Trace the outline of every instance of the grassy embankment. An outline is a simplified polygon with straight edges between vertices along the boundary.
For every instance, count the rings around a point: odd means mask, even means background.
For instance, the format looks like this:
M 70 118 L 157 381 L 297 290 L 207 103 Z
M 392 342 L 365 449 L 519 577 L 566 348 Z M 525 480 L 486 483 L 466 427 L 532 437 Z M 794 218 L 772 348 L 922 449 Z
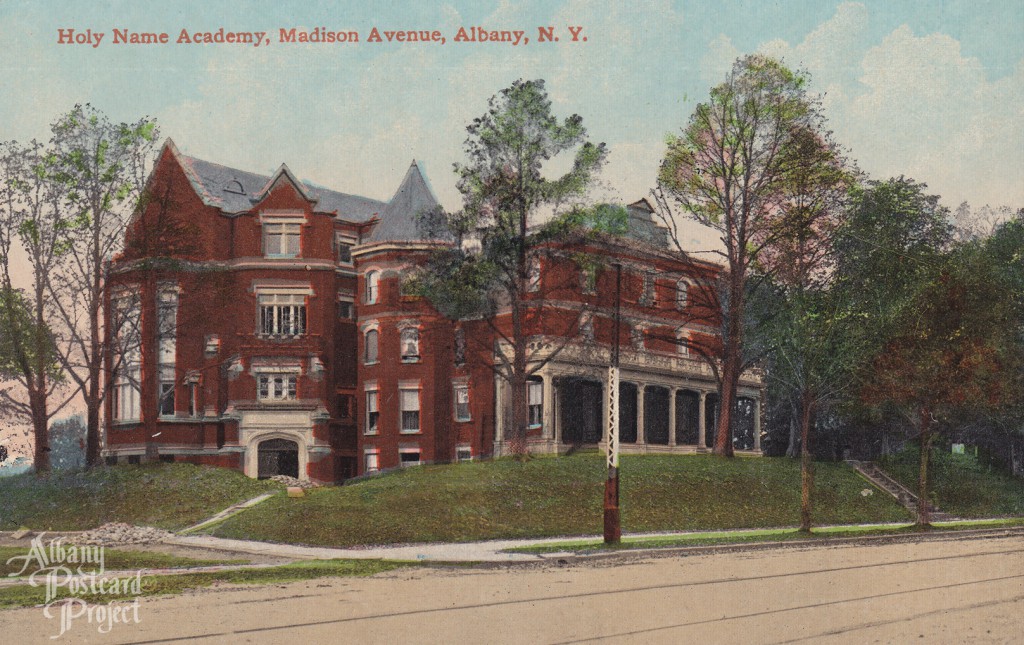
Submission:
M 332 546 L 601 534 L 604 475 L 604 457 L 595 453 L 558 458 L 539 457 L 526 462 L 504 460 L 411 468 L 343 486 L 322 488 L 299 500 L 279 496 L 231 518 L 209 531 L 223 537 Z M 627 456 L 622 459 L 621 501 L 623 530 L 629 532 L 681 531 L 795 526 L 799 521 L 800 478 L 798 462 L 787 459 L 724 459 L 701 455 L 697 456 Z M 909 521 L 909 515 L 891 497 L 871 487 L 845 464 L 817 464 L 816 523 L 837 524 Z
M 932 501 L 943 511 L 958 517 L 968 518 L 1024 515 L 1024 480 L 980 464 L 973 455 L 955 455 L 938 449 L 933 452 L 930 468 Z M 882 460 L 879 465 L 913 492 L 918 490 L 919 452 L 911 449 Z
M 13 530 L 23 526 L 36 530 L 79 530 L 93 528 L 108 522 L 123 522 L 175 530 L 192 525 L 234 504 L 268 491 L 281 489 L 280 484 L 253 480 L 236 471 L 183 464 L 154 464 L 141 466 L 118 466 L 83 472 L 56 473 L 43 477 L 27 474 L 0 479 L 0 530 Z

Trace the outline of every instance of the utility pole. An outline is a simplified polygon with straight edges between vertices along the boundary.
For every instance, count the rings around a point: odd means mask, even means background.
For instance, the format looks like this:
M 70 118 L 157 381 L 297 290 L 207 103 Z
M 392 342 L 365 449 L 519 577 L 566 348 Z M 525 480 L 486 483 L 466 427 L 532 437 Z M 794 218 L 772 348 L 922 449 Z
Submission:
M 618 411 L 619 391 L 621 275 L 621 264 L 615 263 L 616 277 L 614 327 L 611 363 L 608 374 L 608 428 L 607 459 L 608 474 L 605 487 L 604 506 L 604 544 L 618 544 L 621 540 L 621 528 L 619 504 L 619 416 Z

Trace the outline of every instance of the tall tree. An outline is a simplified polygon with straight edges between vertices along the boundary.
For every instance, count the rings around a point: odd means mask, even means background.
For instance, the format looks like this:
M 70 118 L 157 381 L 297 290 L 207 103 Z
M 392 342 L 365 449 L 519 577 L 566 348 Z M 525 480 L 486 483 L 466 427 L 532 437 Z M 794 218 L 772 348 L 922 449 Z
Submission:
M 496 352 L 495 372 L 508 386 L 510 397 L 504 425 L 512 453 L 525 454 L 528 421 L 527 380 L 551 354 L 542 355 L 529 347 L 531 325 L 537 321 L 539 299 L 536 295 L 540 259 L 573 223 L 579 202 L 586 194 L 607 156 L 605 145 L 590 143 L 580 116 L 574 114 L 561 121 L 553 115 L 543 80 L 519 80 L 490 99 L 487 112 L 468 125 L 465 145 L 466 163 L 454 164 L 464 208 L 439 219 L 441 224 L 456 240 L 454 245 L 431 258 L 431 265 L 439 271 L 428 271 L 420 289 L 448 317 L 478 316 L 486 320 L 498 341 L 508 349 Z M 570 171 L 550 179 L 544 173 L 546 163 L 561 155 L 572 155 Z M 467 236 L 480 244 L 468 245 L 462 243 Z M 542 216 L 554 214 L 550 222 L 542 225 Z
M 773 243 L 764 247 L 756 260 L 760 272 L 771 276 L 779 292 L 776 315 L 754 333 L 768 336 L 772 355 L 772 380 L 788 389 L 799 413 L 801 468 L 801 531 L 810 531 L 812 519 L 813 462 L 811 448 L 811 426 L 818 410 L 847 390 L 862 347 L 859 325 L 843 292 L 836 287 L 834 242 L 844 220 L 848 197 L 856 174 L 828 134 L 800 128 L 791 133 L 791 141 L 783 151 L 782 164 L 784 175 L 783 201 L 771 219 Z
M 0 294 L 0 328 L 4 376 L 20 385 L 15 395 L 8 390 L 0 390 L 0 402 L 19 419 L 31 424 L 34 444 L 34 468 L 41 474 L 50 469 L 48 437 L 49 419 L 70 401 L 70 396 L 55 406 L 49 406 L 51 396 L 61 384 L 61 373 L 55 366 L 56 346 L 48 324 L 49 304 L 47 284 L 65 249 L 65 232 L 72 224 L 66 216 L 64 196 L 55 175 L 53 156 L 42 144 L 33 141 L 27 147 L 11 142 L 5 143 L 0 154 Z M 17 288 L 15 275 L 23 272 L 13 254 L 17 246 L 24 252 L 30 282 L 26 294 Z
M 897 412 L 916 434 L 922 446 L 920 522 L 927 523 L 926 485 L 927 459 L 934 436 L 935 421 L 950 411 L 953 402 L 980 384 L 970 366 L 957 358 L 958 350 L 951 334 L 966 333 L 962 356 L 988 354 L 980 345 L 970 348 L 977 339 L 972 314 L 963 307 L 974 306 L 961 298 L 967 275 L 954 271 L 948 255 L 953 235 L 949 211 L 939 203 L 939 197 L 927 194 L 927 186 L 902 176 L 884 181 L 872 181 L 854 190 L 852 207 L 837 239 L 837 279 L 855 312 L 870 330 L 867 360 L 862 363 L 858 378 L 861 400 L 870 409 Z M 938 303 L 956 308 L 944 313 Z M 955 381 L 928 383 L 934 377 Z
M 668 150 L 658 175 L 659 201 L 670 230 L 677 231 L 671 207 L 680 207 L 684 216 L 719 232 L 723 248 L 716 251 L 724 260 L 725 268 L 719 295 L 722 319 L 722 340 L 716 360 L 720 365 L 720 411 L 714 447 L 715 454 L 732 456 L 732 421 L 739 378 L 760 357 L 748 355 L 745 325 L 749 273 L 762 250 L 774 243 L 779 232 L 773 227 L 785 201 L 787 149 L 793 144 L 793 133 L 823 131 L 818 105 L 806 92 L 807 75 L 791 71 L 774 59 L 752 54 L 737 61 L 723 83 L 711 89 L 710 100 L 697 106 L 684 132 L 668 137 Z M 679 253 L 687 255 L 678 235 L 674 235 Z
M 67 216 L 75 225 L 68 230 L 66 249 L 59 267 L 48 284 L 58 323 L 57 331 L 62 336 L 60 360 L 83 397 L 86 408 L 86 464 L 91 467 L 100 461 L 100 413 L 106 392 L 102 369 L 104 357 L 102 310 L 106 262 L 121 249 L 126 225 L 142 198 L 146 178 L 154 157 L 158 133 L 155 122 L 147 117 L 130 123 L 113 123 L 103 113 L 87 104 L 77 106 L 57 119 L 52 127 L 52 144 L 56 175 L 66 199 Z

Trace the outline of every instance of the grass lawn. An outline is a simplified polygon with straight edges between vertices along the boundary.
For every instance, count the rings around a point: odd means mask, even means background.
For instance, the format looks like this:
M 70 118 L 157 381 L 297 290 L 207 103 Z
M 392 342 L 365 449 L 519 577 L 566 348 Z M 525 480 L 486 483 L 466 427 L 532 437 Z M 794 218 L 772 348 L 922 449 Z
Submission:
M 281 489 L 279 484 L 251 479 L 233 470 L 184 464 L 152 464 L 139 466 L 128 465 L 102 468 L 81 472 L 56 472 L 44 478 L 29 474 L 0 478 L 0 530 L 11 530 L 26 526 L 34 530 L 83 530 L 116 521 L 158 527 L 172 530 L 186 527 L 214 514 L 233 504 L 256 496 L 268 490 Z
M 672 536 L 627 536 L 617 545 L 605 545 L 601 539 L 568 540 L 561 542 L 509 549 L 509 552 L 533 553 L 590 552 L 605 550 L 619 550 L 724 545 L 760 542 L 773 542 L 878 536 L 894 536 L 919 533 L 923 530 L 913 524 L 891 524 L 887 525 L 848 525 L 816 528 L 809 534 L 790 528 L 719 532 L 698 532 Z M 974 520 L 941 522 L 926 531 L 953 531 L 1018 527 L 1024 525 L 1024 519 L 1003 519 L 999 520 Z
M 942 511 L 964 518 L 1024 515 L 1024 481 L 983 465 L 972 455 L 954 455 L 937 448 L 930 463 L 931 492 L 933 500 Z M 918 488 L 919 454 L 917 450 L 909 449 L 894 456 L 881 460 L 880 466 L 915 493 Z
M 174 594 L 222 583 L 229 585 L 282 583 L 328 577 L 367 576 L 405 566 L 414 566 L 414 563 L 388 562 L 373 560 L 319 560 L 292 563 L 273 567 L 171 575 L 142 576 L 142 596 L 152 596 Z M 0 588 L 0 609 L 39 605 L 45 601 L 45 587 L 18 586 Z M 74 596 L 83 600 L 105 603 L 115 600 L 132 600 L 135 596 L 129 595 L 103 594 L 98 596 L 82 595 Z M 65 586 L 60 591 L 68 591 Z
M 182 568 L 228 564 L 239 564 L 247 562 L 246 560 L 222 560 L 194 559 L 156 552 L 112 549 L 114 548 L 104 548 L 104 570 L 109 571 L 122 571 L 144 569 Z M 23 565 L 23 561 L 7 562 L 12 558 L 28 555 L 30 550 L 25 547 L 0 546 L 0 580 L 20 571 Z M 39 565 L 33 562 L 23 575 L 31 575 Z M 97 567 L 91 564 L 86 564 L 82 566 L 87 572 Z M 65 546 L 72 546 L 71 542 L 65 542 Z M 69 565 L 73 570 L 78 565 Z
M 209 531 L 223 537 L 332 546 L 598 534 L 602 531 L 603 486 L 606 474 L 603 455 L 590 453 L 558 458 L 542 456 L 523 463 L 512 459 L 410 468 L 348 485 L 315 490 L 303 498 L 276 497 L 225 521 Z M 705 455 L 686 456 L 625 456 L 622 460 L 621 501 L 623 530 L 630 532 L 701 530 L 794 526 L 799 523 L 800 478 L 798 461 L 786 459 L 726 459 Z M 908 521 L 910 516 L 889 496 L 874 489 L 844 464 L 817 464 L 816 523 L 829 524 Z M 873 495 L 861 495 L 864 489 L 873 489 Z

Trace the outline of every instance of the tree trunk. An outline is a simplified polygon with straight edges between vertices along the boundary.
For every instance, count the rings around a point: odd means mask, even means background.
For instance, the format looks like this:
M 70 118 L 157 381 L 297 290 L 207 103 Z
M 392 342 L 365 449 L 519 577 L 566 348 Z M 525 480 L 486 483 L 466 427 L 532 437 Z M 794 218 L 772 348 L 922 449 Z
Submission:
M 50 452 L 48 432 L 48 420 L 47 405 L 45 393 L 45 379 L 33 379 L 37 381 L 29 393 L 29 400 L 32 418 L 32 425 L 34 445 L 33 465 L 37 474 L 48 473 L 51 469 Z M 38 380 L 42 380 L 42 389 L 38 385 Z
M 722 372 L 722 382 L 719 400 L 719 414 L 713 453 L 717 455 L 730 457 L 734 456 L 734 450 L 731 424 L 736 401 L 736 391 L 739 378 L 739 358 L 730 354 L 726 359 Z
M 920 412 L 920 463 L 918 489 L 917 516 L 917 526 L 922 527 L 930 526 L 930 514 L 928 490 L 928 472 L 932 437 L 930 429 L 931 423 L 931 414 L 925 406 Z
M 86 468 L 92 468 L 100 464 L 100 444 L 99 440 L 100 436 L 99 427 L 100 421 L 99 404 L 91 394 L 87 401 L 87 407 L 86 416 L 87 420 L 86 433 Z
M 786 456 L 790 458 L 794 458 L 798 456 L 799 452 L 799 439 L 800 435 L 799 420 L 800 413 L 795 402 L 796 401 L 790 400 L 789 437 Z
M 813 462 L 810 447 L 810 430 L 813 413 L 813 401 L 809 392 L 805 392 L 802 397 L 801 414 L 801 518 L 800 531 L 810 533 L 811 529 L 812 513 L 813 508 L 812 501 L 812 494 L 814 478 Z

